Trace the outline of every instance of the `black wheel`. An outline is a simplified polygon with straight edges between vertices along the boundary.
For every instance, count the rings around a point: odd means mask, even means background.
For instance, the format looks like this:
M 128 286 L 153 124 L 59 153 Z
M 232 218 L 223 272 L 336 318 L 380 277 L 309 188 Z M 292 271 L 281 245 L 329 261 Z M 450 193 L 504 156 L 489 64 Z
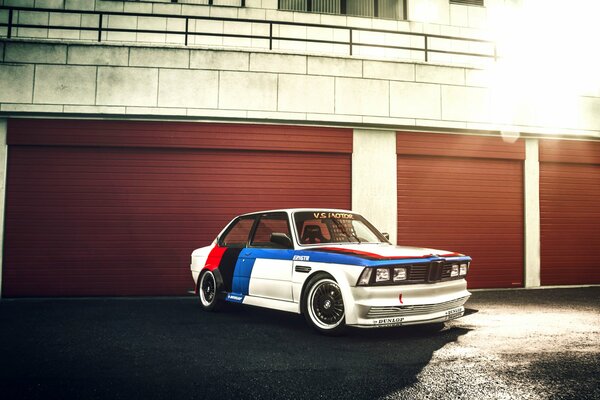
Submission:
M 302 299 L 302 310 L 306 320 L 311 326 L 321 333 L 329 335 L 341 335 L 345 330 L 345 310 L 342 296 L 340 288 L 336 281 L 328 275 L 320 274 L 313 277 L 308 283 Z
M 217 308 L 218 302 L 217 293 L 217 283 L 214 275 L 212 271 L 206 270 L 201 273 L 199 279 L 198 290 L 198 294 L 202 308 L 207 311 L 213 311 Z

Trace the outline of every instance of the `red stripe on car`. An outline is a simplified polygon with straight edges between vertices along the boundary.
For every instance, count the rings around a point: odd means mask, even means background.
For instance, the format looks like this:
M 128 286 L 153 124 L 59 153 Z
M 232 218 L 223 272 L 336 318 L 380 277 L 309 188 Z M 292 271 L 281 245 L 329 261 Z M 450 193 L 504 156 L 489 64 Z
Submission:
M 210 252 L 207 258 L 207 260 L 205 264 L 205 268 L 211 271 L 219 267 L 222 257 L 225 252 L 227 248 L 216 246 L 210 251 Z

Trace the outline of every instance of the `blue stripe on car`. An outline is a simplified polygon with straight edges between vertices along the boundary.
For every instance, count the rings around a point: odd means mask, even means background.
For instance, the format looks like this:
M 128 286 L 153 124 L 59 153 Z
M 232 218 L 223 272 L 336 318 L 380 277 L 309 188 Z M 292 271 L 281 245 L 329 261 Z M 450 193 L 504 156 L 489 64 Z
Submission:
M 249 294 L 249 286 L 252 270 L 256 259 L 259 258 L 263 259 L 292 260 L 295 252 L 294 250 L 276 249 L 244 248 L 240 253 L 239 257 L 236 263 L 233 275 L 232 288 L 232 292 L 246 295 Z
M 236 263 L 233 277 L 232 288 L 233 292 L 243 294 L 249 294 L 249 285 L 251 273 L 255 262 L 255 258 L 248 258 L 240 255 Z
M 265 259 L 288 260 L 292 261 L 296 256 L 304 257 L 303 261 L 361 266 L 366 267 L 374 267 L 390 265 L 402 265 L 418 263 L 425 263 L 444 259 L 453 262 L 467 262 L 472 260 L 468 256 L 440 258 L 442 257 L 437 257 L 402 259 L 394 259 L 374 260 L 370 258 L 364 258 L 357 254 L 337 253 L 333 250 L 325 252 L 316 250 L 293 250 L 277 249 L 245 248 L 242 251 L 236 264 L 233 278 L 234 292 L 248 294 L 249 281 L 254 263 L 257 258 Z

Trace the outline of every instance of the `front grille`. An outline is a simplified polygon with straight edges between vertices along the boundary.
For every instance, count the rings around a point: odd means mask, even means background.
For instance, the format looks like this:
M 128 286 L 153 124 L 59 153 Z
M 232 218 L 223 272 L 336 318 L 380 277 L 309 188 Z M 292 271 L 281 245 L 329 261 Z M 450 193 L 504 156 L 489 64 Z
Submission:
M 418 305 L 396 306 L 376 306 L 370 308 L 367 314 L 367 318 L 380 318 L 403 317 L 428 314 L 445 311 L 462 306 L 468 298 L 468 296 L 457 299 L 441 303 Z
M 409 267 L 409 271 L 408 275 L 407 280 L 412 281 L 416 281 L 423 282 L 426 280 L 428 272 L 428 264 L 424 264 L 426 265 L 413 265 Z
M 452 264 L 445 264 L 443 268 L 441 277 L 442 281 L 444 279 L 451 278 Z
M 464 278 L 464 276 L 451 277 L 452 266 L 453 262 L 437 261 L 432 261 L 434 262 L 419 264 L 414 264 L 409 266 L 403 265 L 397 266 L 407 268 L 407 280 L 402 283 L 433 283 L 453 279 Z

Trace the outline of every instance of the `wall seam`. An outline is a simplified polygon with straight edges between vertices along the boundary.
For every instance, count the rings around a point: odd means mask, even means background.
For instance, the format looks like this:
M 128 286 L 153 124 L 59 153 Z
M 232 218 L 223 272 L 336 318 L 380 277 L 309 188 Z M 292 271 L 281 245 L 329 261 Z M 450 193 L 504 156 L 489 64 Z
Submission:
M 156 94 L 155 103 L 154 107 L 158 107 L 159 102 L 159 98 L 160 80 L 160 74 L 161 68 L 157 68 L 157 85 Z
M 333 113 L 335 116 L 336 112 L 336 106 L 337 102 L 336 95 L 337 81 L 337 77 L 334 76 L 333 78 L 334 78 L 333 96 Z
M 94 101 L 94 105 L 97 106 L 98 104 L 97 98 L 98 94 L 99 78 L 99 68 L 100 67 L 96 66 L 96 75 L 95 90 Z
M 388 80 L 388 118 L 392 118 L 391 107 L 391 98 L 392 94 L 391 87 L 391 82 L 392 81 Z
M 36 74 L 37 66 L 39 65 L 34 65 L 33 68 L 33 79 L 32 86 L 31 103 L 32 105 L 36 103 L 34 103 L 35 85 L 36 79 Z
M 221 92 L 220 84 L 221 82 L 220 77 L 221 71 L 219 70 L 217 70 L 217 96 L 216 109 L 220 109 L 220 90 Z
M 278 112 L 279 110 L 279 101 L 278 103 L 279 97 L 279 79 L 280 75 L 278 72 L 276 75 L 276 99 L 275 108 L 275 112 Z M 247 109 L 246 111 L 248 111 Z

